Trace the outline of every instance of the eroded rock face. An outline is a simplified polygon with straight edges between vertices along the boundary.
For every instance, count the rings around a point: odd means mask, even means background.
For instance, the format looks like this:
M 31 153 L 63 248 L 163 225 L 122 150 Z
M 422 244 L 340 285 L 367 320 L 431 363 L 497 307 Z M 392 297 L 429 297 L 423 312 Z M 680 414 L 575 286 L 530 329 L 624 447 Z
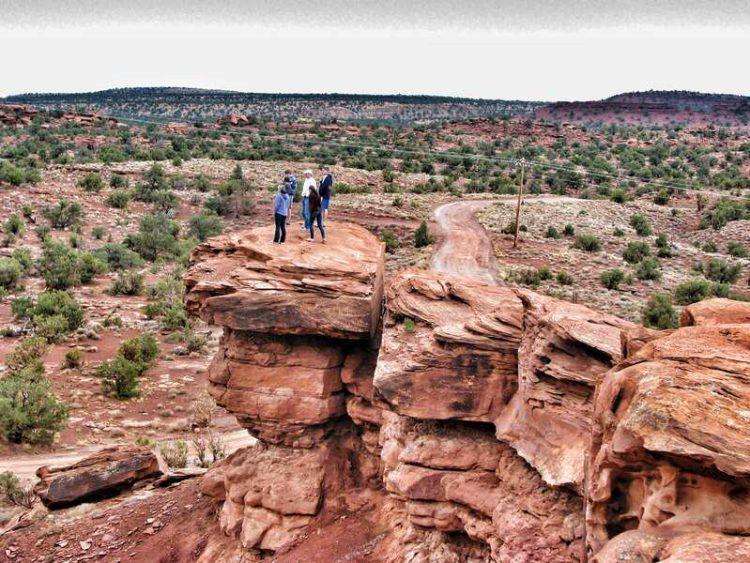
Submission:
M 291 238 L 285 245 L 272 244 L 273 233 L 271 228 L 260 228 L 210 239 L 196 248 L 191 257 L 191 265 L 185 276 L 187 308 L 206 321 L 232 330 L 271 334 L 319 335 L 337 339 L 361 340 L 373 337 L 378 324 L 382 305 L 384 245 L 365 229 L 354 224 L 338 223 L 331 233 L 327 245 L 310 244 Z
M 714 298 L 692 304 L 684 308 L 680 317 L 680 322 L 681 326 L 703 325 L 744 324 L 750 323 L 750 303 L 721 298 Z
M 636 329 L 635 325 L 612 316 L 598 313 L 586 307 L 543 296 L 529 291 L 519 291 L 525 307 L 522 337 L 518 353 L 518 392 L 496 420 L 498 438 L 511 444 L 521 456 L 539 471 L 546 483 L 557 486 L 566 485 L 581 490 L 583 486 L 585 452 L 588 444 L 594 389 L 605 373 L 622 358 L 622 340 L 624 332 Z
M 104 449 L 72 465 L 56 467 L 43 466 L 38 469 L 36 473 L 40 480 L 33 489 L 44 504 L 51 508 L 61 508 L 94 499 L 114 495 L 131 486 L 139 480 L 160 476 L 168 470 L 151 449 L 134 446 L 116 446 Z
M 640 351 L 607 374 L 597 391 L 590 458 L 587 519 L 589 552 L 595 555 L 612 539 L 629 530 L 675 535 L 699 532 L 747 535 L 750 531 L 750 325 L 708 325 L 683 328 L 646 344 Z
M 399 274 L 389 287 L 386 301 L 387 313 L 382 342 L 375 372 L 374 385 L 379 395 L 395 412 L 416 418 L 431 419 L 458 419 L 491 422 L 497 417 L 516 390 L 517 355 L 523 311 L 521 301 L 512 290 L 484 284 L 473 280 L 414 270 Z

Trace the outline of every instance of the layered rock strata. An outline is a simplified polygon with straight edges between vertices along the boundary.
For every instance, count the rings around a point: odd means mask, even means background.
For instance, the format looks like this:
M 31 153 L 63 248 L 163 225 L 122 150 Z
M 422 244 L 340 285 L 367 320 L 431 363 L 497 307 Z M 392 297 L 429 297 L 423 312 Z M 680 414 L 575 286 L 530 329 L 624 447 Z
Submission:
M 737 561 L 747 559 L 750 512 L 750 326 L 747 305 L 713 299 L 685 308 L 681 330 L 656 332 L 587 308 L 537 294 L 426 271 L 408 270 L 397 274 L 387 286 L 381 334 L 383 249 L 364 229 L 338 223 L 328 245 L 270 246 L 268 229 L 215 238 L 195 250 L 187 277 L 187 305 L 206 320 L 225 326 L 225 333 L 210 369 L 210 393 L 262 442 L 236 453 L 203 478 L 203 491 L 221 501 L 220 528 L 250 550 L 287 551 L 323 514 L 348 515 L 360 498 L 379 498 L 368 505 L 381 530 L 372 561 L 670 561 Z

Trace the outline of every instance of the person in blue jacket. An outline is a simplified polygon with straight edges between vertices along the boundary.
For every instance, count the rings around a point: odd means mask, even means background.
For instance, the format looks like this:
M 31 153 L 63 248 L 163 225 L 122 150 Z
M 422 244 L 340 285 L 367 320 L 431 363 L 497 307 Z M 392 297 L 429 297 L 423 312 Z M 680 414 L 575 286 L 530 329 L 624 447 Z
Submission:
M 273 243 L 284 243 L 286 238 L 286 223 L 290 209 L 289 198 L 286 185 L 280 185 L 274 199 L 273 208 L 274 212 L 275 228 Z
M 286 170 L 285 175 L 285 182 L 287 193 L 289 196 L 289 211 L 287 215 L 287 224 L 290 224 L 292 215 L 291 211 L 293 202 L 296 194 L 297 186 L 297 181 L 296 177 L 291 170 Z
M 329 168 L 327 167 L 323 168 L 324 175 L 319 184 L 319 193 L 321 200 L 321 212 L 323 213 L 323 217 L 327 217 L 327 215 L 330 203 L 330 198 L 332 194 L 332 189 L 334 180 Z

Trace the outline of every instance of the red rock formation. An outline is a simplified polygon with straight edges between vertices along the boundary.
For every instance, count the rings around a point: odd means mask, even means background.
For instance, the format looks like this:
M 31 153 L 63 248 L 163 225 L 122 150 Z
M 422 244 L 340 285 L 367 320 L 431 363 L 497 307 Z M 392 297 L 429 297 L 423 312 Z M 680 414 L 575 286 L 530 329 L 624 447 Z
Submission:
M 587 542 L 591 555 L 601 552 L 600 561 L 624 560 L 610 554 L 629 553 L 631 557 L 655 542 L 648 537 L 635 541 L 619 539 L 619 535 L 634 530 L 650 536 L 688 535 L 680 549 L 687 549 L 687 544 L 700 541 L 696 536 L 707 532 L 750 535 L 750 351 L 750 325 L 709 325 L 686 327 L 652 341 L 609 373 L 598 387 L 594 410 L 592 442 L 588 472 Z M 612 538 L 616 538 L 616 546 L 603 549 Z
M 715 298 L 702 301 L 685 307 L 681 313 L 680 322 L 682 326 L 702 325 L 739 324 L 745 324 L 750 323 L 750 303 L 742 302 L 721 298 Z
M 21 128 L 31 124 L 38 111 L 30 106 L 18 104 L 0 104 L 0 124 L 5 126 Z
M 133 446 L 117 446 L 104 449 L 72 465 L 59 467 L 41 466 L 36 473 L 40 480 L 34 487 L 35 492 L 47 507 L 56 508 L 68 506 L 103 496 L 111 496 L 129 487 L 139 480 L 159 476 L 166 472 L 167 468 L 150 449 Z

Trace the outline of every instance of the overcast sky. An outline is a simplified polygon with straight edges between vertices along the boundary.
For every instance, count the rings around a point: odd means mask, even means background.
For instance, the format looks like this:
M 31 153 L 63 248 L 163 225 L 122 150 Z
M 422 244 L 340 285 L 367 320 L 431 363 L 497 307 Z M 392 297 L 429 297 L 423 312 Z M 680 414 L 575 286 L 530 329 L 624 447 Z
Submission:
M 750 95 L 750 75 L 744 66 L 750 49 L 750 2 L 746 0 L 556 0 L 374 0 L 227 0 L 219 1 L 133 0 L 117 2 L 102 0 L 0 0 L 0 96 L 26 92 L 77 92 L 129 86 L 188 86 L 258 92 L 310 92 L 442 94 L 489 98 L 544 100 L 596 99 L 626 91 L 653 89 L 680 89 Z

